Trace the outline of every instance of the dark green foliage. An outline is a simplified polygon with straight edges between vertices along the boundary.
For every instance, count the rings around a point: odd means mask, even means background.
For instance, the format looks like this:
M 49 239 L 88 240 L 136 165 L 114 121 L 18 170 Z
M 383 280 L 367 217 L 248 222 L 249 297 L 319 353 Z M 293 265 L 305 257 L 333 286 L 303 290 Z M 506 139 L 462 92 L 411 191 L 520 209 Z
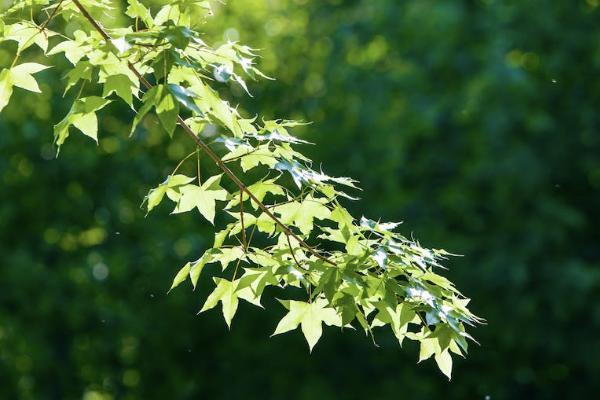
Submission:
M 60 67 L 36 73 L 43 95 L 15 91 L 16 100 L 0 116 L 0 244 L 3 256 L 0 310 L 0 398 L 81 398 L 86 391 L 110 394 L 116 398 L 450 398 L 593 398 L 598 389 L 597 334 L 600 330 L 598 228 L 600 191 L 598 47 L 599 9 L 594 1 L 552 1 L 534 3 L 397 1 L 375 1 L 261 2 L 237 1 L 220 10 L 207 28 L 218 38 L 226 28 L 237 28 L 243 42 L 262 49 L 264 73 L 278 77 L 278 83 L 251 85 L 252 101 L 240 99 L 248 111 L 315 121 L 300 137 L 320 145 L 305 149 L 331 173 L 359 178 L 364 191 L 356 213 L 406 222 L 401 230 L 431 244 L 466 256 L 452 261 L 447 276 L 476 300 L 472 308 L 489 322 L 476 332 L 482 347 L 472 346 L 468 361 L 457 361 L 454 383 L 447 385 L 433 368 L 414 368 L 414 347 L 399 351 L 392 335 L 381 337 L 379 350 L 366 345 L 361 334 L 330 332 L 310 357 L 297 336 L 266 338 L 281 316 L 245 308 L 228 334 L 218 313 L 192 318 L 209 291 L 206 279 L 194 293 L 181 289 L 165 295 L 177 266 L 212 245 L 212 231 L 199 219 L 166 216 L 171 209 L 162 205 L 146 219 L 138 201 L 186 154 L 187 144 L 176 134 L 171 143 L 160 132 L 158 119 L 148 117 L 131 142 L 127 138 L 132 112 L 125 106 L 109 104 L 100 123 L 99 147 L 74 133 L 56 161 L 48 121 L 60 121 L 69 111 L 71 96 L 63 102 Z M 10 66 L 12 45 L 1 44 L 0 65 Z M 164 146 L 172 164 L 165 169 Z M 203 274 L 218 271 L 209 265 Z

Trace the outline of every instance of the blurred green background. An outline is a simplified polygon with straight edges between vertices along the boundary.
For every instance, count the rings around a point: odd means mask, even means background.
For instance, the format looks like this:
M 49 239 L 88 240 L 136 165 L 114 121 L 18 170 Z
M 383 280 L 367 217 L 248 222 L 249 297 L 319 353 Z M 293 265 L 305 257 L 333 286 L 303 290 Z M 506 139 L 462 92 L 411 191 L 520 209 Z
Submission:
M 82 135 L 72 134 L 56 160 L 51 127 L 67 113 L 73 93 L 63 98 L 60 80 L 68 65 L 57 56 L 58 67 L 37 74 L 44 94 L 38 96 L 17 89 L 11 104 L 0 116 L 0 393 L 2 399 L 387 399 L 575 399 L 596 397 L 600 389 L 600 78 L 600 0 L 501 1 L 497 0 L 230 0 L 227 6 L 217 4 L 216 15 L 203 28 L 211 41 L 238 40 L 262 50 L 261 68 L 278 80 L 251 84 L 254 100 L 234 90 L 232 97 L 245 113 L 315 121 L 295 132 L 317 145 L 303 148 L 332 175 L 350 175 L 362 181 L 362 200 L 349 205 L 356 216 L 405 221 L 402 231 L 428 247 L 444 248 L 465 256 L 451 260 L 447 274 L 472 301 L 472 310 L 489 321 L 472 332 L 482 346 L 472 346 L 468 359 L 456 361 L 453 380 L 449 384 L 431 361 L 416 366 L 418 349 L 409 343 L 401 350 L 392 335 L 380 332 L 378 349 L 360 333 L 328 329 L 311 356 L 300 333 L 268 338 L 285 310 L 271 302 L 266 312 L 243 303 L 229 333 L 218 310 L 195 316 L 210 285 L 205 279 L 196 293 L 187 287 L 165 294 L 180 265 L 197 257 L 212 241 L 211 228 L 200 217 L 170 216 L 166 206 L 146 217 L 139 206 L 148 189 L 156 185 L 192 147 L 181 134 L 170 142 L 150 117 L 134 139 L 127 138 L 132 111 L 115 103 L 102 112 L 99 147 Z M 10 43 L 0 45 L 0 65 L 6 67 L 12 59 Z

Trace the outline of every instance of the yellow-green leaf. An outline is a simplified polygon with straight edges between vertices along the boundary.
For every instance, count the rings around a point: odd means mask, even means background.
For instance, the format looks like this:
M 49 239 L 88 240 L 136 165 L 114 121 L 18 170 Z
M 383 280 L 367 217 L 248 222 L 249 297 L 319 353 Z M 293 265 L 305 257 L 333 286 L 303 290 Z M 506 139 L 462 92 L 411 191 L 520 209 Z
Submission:
M 169 290 L 169 292 L 173 289 L 179 285 L 185 280 L 186 280 L 189 274 L 191 266 L 189 262 L 183 266 L 180 270 L 175 277 Z

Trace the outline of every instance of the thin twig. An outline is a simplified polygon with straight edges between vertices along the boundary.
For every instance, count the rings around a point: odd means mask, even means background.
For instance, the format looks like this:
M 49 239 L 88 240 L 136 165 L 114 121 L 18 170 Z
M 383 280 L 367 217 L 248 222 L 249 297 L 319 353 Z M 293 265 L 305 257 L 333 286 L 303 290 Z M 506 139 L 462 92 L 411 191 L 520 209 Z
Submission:
M 175 168 L 170 175 L 172 175 L 171 176 L 175 174 L 184 162 L 196 153 L 196 151 L 194 151 L 186 156 L 185 158 L 181 160 Z
M 302 266 L 297 259 L 295 255 L 295 253 L 293 247 L 292 247 L 289 235 L 286 234 L 286 238 L 289 246 L 292 257 L 296 264 L 299 268 L 304 270 L 307 271 L 307 269 Z
M 40 32 L 44 31 L 45 29 L 48 25 L 53 19 L 56 15 L 64 0 L 60 0 L 59 2 L 52 12 L 48 18 L 39 29 Z
M 200 155 L 200 150 L 198 149 L 196 150 L 197 158 L 197 173 L 198 185 L 201 186 L 201 174 Z

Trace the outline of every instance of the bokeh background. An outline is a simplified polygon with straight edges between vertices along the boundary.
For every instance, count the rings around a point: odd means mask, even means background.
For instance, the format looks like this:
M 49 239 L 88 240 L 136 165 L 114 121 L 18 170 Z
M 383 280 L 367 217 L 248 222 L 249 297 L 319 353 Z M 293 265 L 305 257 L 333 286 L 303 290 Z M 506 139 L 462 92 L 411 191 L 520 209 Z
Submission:
M 216 4 L 216 14 L 203 28 L 211 41 L 239 40 L 262 50 L 261 68 L 278 80 L 252 83 L 253 100 L 236 91 L 227 95 L 247 113 L 315 121 L 294 132 L 317 145 L 303 149 L 333 175 L 350 175 L 362 181 L 362 200 L 349 205 L 355 215 L 403 221 L 402 231 L 429 247 L 443 248 L 465 256 L 451 260 L 447 274 L 472 301 L 471 308 L 489 323 L 472 332 L 482 346 L 472 345 L 468 359 L 456 361 L 453 380 L 449 383 L 430 361 L 416 365 L 418 349 L 409 343 L 401 350 L 392 336 L 380 332 L 378 349 L 359 332 L 327 331 L 311 356 L 300 332 L 269 338 L 284 310 L 272 302 L 265 312 L 243 303 L 229 333 L 218 310 L 195 316 L 210 285 L 205 280 L 196 293 L 187 287 L 165 294 L 177 269 L 212 243 L 212 230 L 200 217 L 170 216 L 166 206 L 146 217 L 139 206 L 148 189 L 160 182 L 192 147 L 181 134 L 170 142 L 150 116 L 133 139 L 127 138 L 132 112 L 116 103 L 103 110 L 99 147 L 82 135 L 72 134 L 56 160 L 51 128 L 68 110 L 73 93 L 63 98 L 61 81 L 68 65 L 57 56 L 57 67 L 38 74 L 44 94 L 38 96 L 17 89 L 11 105 L 0 115 L 0 395 L 2 399 L 382 399 L 595 399 L 600 389 L 600 39 L 600 0 L 501 1 L 497 0 L 230 0 L 228 5 Z M 12 59 L 10 44 L 0 44 L 0 65 L 7 66 Z

